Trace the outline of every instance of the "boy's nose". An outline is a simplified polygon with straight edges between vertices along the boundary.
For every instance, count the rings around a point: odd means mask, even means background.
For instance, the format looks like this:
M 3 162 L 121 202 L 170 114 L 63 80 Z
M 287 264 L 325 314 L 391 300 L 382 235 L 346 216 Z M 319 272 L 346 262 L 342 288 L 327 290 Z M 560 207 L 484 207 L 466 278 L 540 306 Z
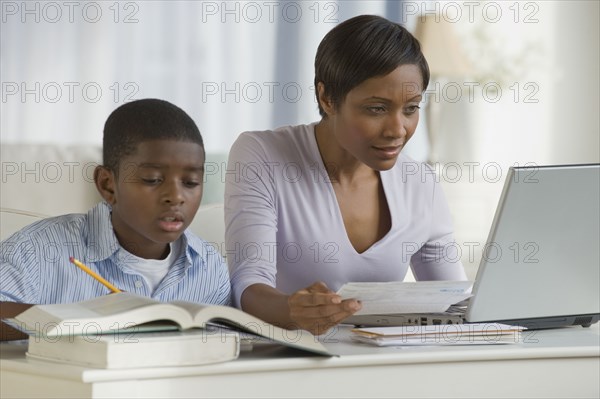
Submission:
M 163 193 L 163 201 L 170 204 L 175 205 L 180 204 L 184 202 L 183 187 L 177 182 L 172 182 L 165 185 L 165 189 Z

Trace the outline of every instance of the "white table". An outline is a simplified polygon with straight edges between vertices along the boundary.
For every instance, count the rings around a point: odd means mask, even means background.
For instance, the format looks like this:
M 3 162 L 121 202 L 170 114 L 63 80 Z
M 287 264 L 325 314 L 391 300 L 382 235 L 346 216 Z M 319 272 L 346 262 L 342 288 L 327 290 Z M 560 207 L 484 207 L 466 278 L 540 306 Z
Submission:
M 231 362 L 203 366 L 117 370 L 96 369 L 25 359 L 25 345 L 1 344 L 0 397 L 61 397 L 93 398 L 112 397 L 142 398 L 161 397 L 447 397 L 596 397 L 600 397 L 600 331 L 597 324 L 590 328 L 574 327 L 525 333 L 523 343 L 506 345 L 403 347 L 381 348 L 351 343 L 346 327 L 329 336 L 326 344 L 331 351 L 342 356 L 331 358 L 313 357 L 275 345 L 258 345 L 250 352 L 243 352 L 239 359 Z

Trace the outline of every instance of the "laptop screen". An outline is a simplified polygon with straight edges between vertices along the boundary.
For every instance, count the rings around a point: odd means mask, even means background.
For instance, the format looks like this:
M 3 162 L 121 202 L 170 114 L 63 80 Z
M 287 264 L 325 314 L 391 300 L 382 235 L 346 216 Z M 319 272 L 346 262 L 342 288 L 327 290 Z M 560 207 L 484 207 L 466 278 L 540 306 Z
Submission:
M 522 167 L 510 168 L 483 253 L 466 318 L 469 322 L 580 315 L 600 313 L 600 164 L 583 165 Z

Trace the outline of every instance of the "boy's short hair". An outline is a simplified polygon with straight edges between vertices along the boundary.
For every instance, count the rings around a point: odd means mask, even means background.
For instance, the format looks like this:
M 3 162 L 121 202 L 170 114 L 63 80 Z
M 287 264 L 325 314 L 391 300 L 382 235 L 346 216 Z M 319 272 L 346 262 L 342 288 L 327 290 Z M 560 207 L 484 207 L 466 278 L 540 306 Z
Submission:
M 119 164 L 123 157 L 133 154 L 140 143 L 153 140 L 165 140 L 187 141 L 199 144 L 204 151 L 203 139 L 199 130 L 192 118 L 180 108 L 166 101 L 158 99 L 142 99 L 126 103 L 113 111 L 105 122 L 103 137 L 103 164 L 114 173 L 118 174 Z
M 336 107 L 343 102 L 348 92 L 369 78 L 386 75 L 402 65 L 417 65 L 421 71 L 422 79 L 422 90 L 426 90 L 430 77 L 429 68 L 418 41 L 410 32 L 400 25 L 381 17 L 373 15 L 361 15 L 345 21 L 328 32 L 319 45 L 315 59 L 315 76 L 314 83 L 321 116 L 327 117 L 319 101 L 317 86 L 319 82 L 323 83 L 326 97 L 330 98 Z

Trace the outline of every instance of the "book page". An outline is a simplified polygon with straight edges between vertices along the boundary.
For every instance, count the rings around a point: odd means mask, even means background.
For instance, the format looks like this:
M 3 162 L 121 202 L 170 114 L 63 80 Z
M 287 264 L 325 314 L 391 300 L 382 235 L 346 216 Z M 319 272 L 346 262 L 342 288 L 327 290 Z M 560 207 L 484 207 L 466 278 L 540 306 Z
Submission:
M 329 352 L 318 340 L 314 335 L 307 331 L 303 330 L 287 330 L 273 325 L 239 309 L 232 307 L 217 305 L 205 305 L 179 301 L 173 301 L 172 304 L 185 309 L 194 315 L 194 326 L 202 328 L 209 324 L 221 325 L 241 332 L 241 338 L 249 341 L 258 340 L 256 336 L 287 346 L 312 352 L 317 354 L 331 356 Z
M 192 326 L 192 316 L 184 309 L 134 294 L 122 292 L 75 303 L 64 304 L 36 305 L 14 318 L 29 334 L 51 336 L 91 334 L 129 329 L 140 324 L 160 320 L 167 320 L 177 323 L 184 329 Z
M 99 297 L 95 300 L 87 304 L 85 308 L 90 310 L 101 316 L 111 315 L 121 313 L 132 310 L 157 304 L 158 302 L 150 298 L 134 295 L 118 295 L 112 294 L 105 296 Z
M 268 330 L 274 326 L 234 307 L 218 305 L 210 305 L 194 303 L 182 301 L 174 301 L 170 303 L 189 312 L 194 318 L 195 323 L 194 327 L 203 328 L 208 324 L 221 324 L 233 327 L 239 330 L 243 330 L 250 333 L 265 336 Z
M 196 321 L 196 315 L 204 309 L 210 307 L 215 307 L 215 306 L 219 307 L 220 305 L 203 304 L 191 302 L 183 301 L 172 301 L 168 303 L 177 307 L 186 310 Z M 202 325 L 196 325 L 196 327 L 202 327 L 204 320 L 198 320 Z
M 337 293 L 344 299 L 354 298 L 361 301 L 363 308 L 354 315 L 405 313 L 441 313 L 445 311 L 452 305 L 471 297 L 471 288 L 473 283 L 469 281 L 424 281 L 422 282 L 354 282 L 343 285 Z

